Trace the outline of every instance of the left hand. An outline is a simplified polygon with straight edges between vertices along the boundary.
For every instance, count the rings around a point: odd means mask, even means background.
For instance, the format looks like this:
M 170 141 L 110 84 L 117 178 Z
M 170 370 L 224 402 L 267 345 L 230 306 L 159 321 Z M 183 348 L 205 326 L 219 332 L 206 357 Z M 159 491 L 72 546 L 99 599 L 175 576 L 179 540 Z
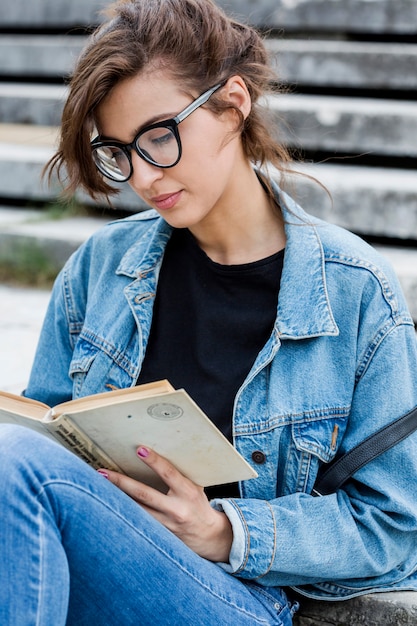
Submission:
M 114 471 L 105 470 L 109 480 L 133 499 L 195 552 L 206 559 L 217 562 L 228 562 L 233 536 L 231 524 L 225 514 L 212 508 L 206 496 L 203 488 L 197 485 L 180 473 L 171 463 L 154 451 L 142 446 L 138 450 L 138 457 L 156 472 L 168 487 L 168 492 L 164 494 L 138 481 Z

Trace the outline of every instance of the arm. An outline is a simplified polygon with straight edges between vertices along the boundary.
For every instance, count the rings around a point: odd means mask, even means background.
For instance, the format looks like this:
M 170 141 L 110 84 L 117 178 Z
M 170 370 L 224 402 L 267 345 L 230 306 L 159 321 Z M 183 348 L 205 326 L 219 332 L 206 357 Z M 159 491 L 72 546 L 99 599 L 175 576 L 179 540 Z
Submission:
M 228 515 L 234 529 L 234 538 L 228 570 L 242 577 L 250 579 L 260 577 L 268 584 L 285 585 L 299 585 L 322 581 L 346 581 L 369 578 L 368 582 L 359 584 L 372 586 L 376 580 L 399 568 L 398 577 L 404 577 L 406 568 L 416 566 L 415 546 L 417 542 L 417 504 L 415 496 L 415 486 L 417 482 L 417 433 L 362 469 L 339 493 L 320 498 L 301 493 L 292 494 L 269 502 L 261 500 L 219 500 L 212 505 Z M 343 443 L 344 449 L 350 449 L 375 430 L 410 410 L 417 404 L 417 352 L 413 326 L 404 324 L 394 327 L 377 346 L 357 382 L 348 426 Z

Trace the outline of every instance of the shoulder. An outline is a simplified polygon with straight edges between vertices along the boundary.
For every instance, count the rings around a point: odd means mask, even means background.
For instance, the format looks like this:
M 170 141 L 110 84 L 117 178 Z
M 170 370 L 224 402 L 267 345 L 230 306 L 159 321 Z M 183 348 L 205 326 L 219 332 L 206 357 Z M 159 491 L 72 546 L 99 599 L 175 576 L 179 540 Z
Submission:
M 397 320 L 410 323 L 411 319 L 398 277 L 390 261 L 371 245 L 358 236 L 338 226 L 317 220 L 315 227 L 322 246 L 324 263 L 329 291 L 355 295 L 361 300 L 362 304 L 370 307 L 375 306 L 379 301 L 379 306 L 385 308 L 389 316 Z
M 368 272 L 375 275 L 378 279 L 394 280 L 396 283 L 396 276 L 390 261 L 380 253 L 377 249 L 355 234 L 339 226 L 316 219 L 314 226 L 321 243 L 325 262 L 343 265 L 347 268 L 357 268 Z
M 138 243 L 148 233 L 157 228 L 159 224 L 163 221 L 154 210 L 149 210 L 123 218 L 111 221 L 98 230 L 91 236 L 86 241 L 79 249 L 76 253 L 76 257 L 84 257 L 88 258 L 91 254 L 105 253 L 107 257 L 112 257 L 121 259 L 131 246 Z
M 325 261 L 329 263 L 339 263 L 349 267 L 356 267 L 364 269 L 379 275 L 383 273 L 392 277 L 394 274 L 391 264 L 377 249 L 368 243 L 362 238 L 343 228 L 320 220 L 316 220 L 315 227 L 319 238 L 322 245 Z
M 167 223 L 154 211 L 150 210 L 121 219 L 110 222 L 100 229 L 84 242 L 70 258 L 63 269 L 63 273 L 68 281 L 86 285 L 99 282 L 116 280 L 119 266 L 123 266 L 123 274 L 134 277 L 138 268 L 147 252 L 163 247 L 166 240 L 169 236 Z
M 108 243 L 115 239 L 119 240 L 122 237 L 128 247 L 131 242 L 138 241 L 136 239 L 162 221 L 162 219 L 155 210 L 149 209 L 136 214 L 130 215 L 127 217 L 111 221 L 91 236 L 91 243 L 96 244 L 103 242 Z
M 339 306 L 343 309 L 348 309 L 349 305 L 363 309 L 363 303 L 376 306 L 392 319 L 409 323 L 410 317 L 398 278 L 389 260 L 376 249 L 360 237 L 341 227 L 313 216 L 303 210 L 291 197 L 281 191 L 280 198 L 283 202 L 284 221 L 288 224 L 287 230 L 296 248 L 291 256 L 293 263 L 300 264 L 307 276 L 309 269 L 323 273 L 328 298 L 332 307 Z

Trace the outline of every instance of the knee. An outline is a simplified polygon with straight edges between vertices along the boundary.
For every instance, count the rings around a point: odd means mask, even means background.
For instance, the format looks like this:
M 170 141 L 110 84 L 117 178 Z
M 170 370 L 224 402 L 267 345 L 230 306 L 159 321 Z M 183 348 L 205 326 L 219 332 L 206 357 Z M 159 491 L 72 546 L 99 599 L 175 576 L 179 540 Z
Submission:
M 47 437 L 32 430 L 18 425 L 0 424 L 0 474 L 3 478 L 0 482 L 0 501 L 4 504 L 10 500 L 15 502 L 16 494 L 32 494 L 39 491 L 44 483 L 55 477 L 54 466 L 54 459 L 58 456 L 57 451 L 63 447 L 52 441 Z
M 0 471 L 8 471 L 15 462 L 30 458 L 31 454 L 35 458 L 39 458 L 47 445 L 54 445 L 50 440 L 37 432 L 19 425 L 9 424 L 0 424 Z

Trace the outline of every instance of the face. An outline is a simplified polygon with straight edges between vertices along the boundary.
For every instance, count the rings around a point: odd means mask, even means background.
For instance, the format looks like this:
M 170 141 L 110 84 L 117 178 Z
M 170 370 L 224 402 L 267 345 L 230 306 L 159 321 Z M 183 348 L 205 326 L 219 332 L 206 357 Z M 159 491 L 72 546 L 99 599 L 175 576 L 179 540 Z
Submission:
M 229 111 L 217 117 L 205 107 L 200 107 L 178 125 L 182 146 L 182 158 L 173 168 L 162 169 L 148 163 L 132 150 L 133 175 L 129 180 L 130 187 L 148 204 L 157 210 L 160 215 L 175 228 L 192 227 L 218 218 L 226 210 L 238 202 L 240 176 L 247 170 L 247 160 L 243 153 L 240 135 L 236 133 L 236 115 Z M 178 83 L 163 70 L 141 74 L 118 83 L 97 109 L 97 124 L 100 135 L 126 143 L 130 143 L 142 127 L 176 116 L 200 94 L 187 95 L 178 87 Z M 246 101 L 248 96 L 243 81 L 237 76 L 235 85 L 232 78 L 219 92 L 223 96 L 225 92 L 234 104 Z M 242 112 L 246 115 L 247 105 L 242 104 Z

